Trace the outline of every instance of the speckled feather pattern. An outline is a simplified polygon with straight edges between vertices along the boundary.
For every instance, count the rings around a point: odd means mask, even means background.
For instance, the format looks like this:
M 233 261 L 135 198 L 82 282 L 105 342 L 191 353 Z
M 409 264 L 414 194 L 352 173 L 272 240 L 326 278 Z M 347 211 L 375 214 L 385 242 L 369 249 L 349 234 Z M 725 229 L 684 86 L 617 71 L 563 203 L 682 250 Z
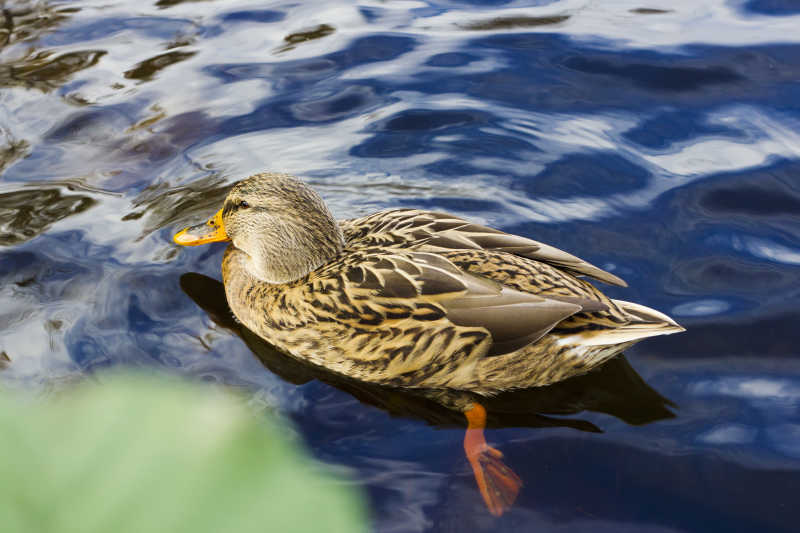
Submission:
M 236 317 L 260 336 L 293 355 L 354 378 L 387 385 L 431 389 L 458 389 L 488 396 L 504 390 L 549 384 L 588 371 L 619 352 L 635 341 L 607 345 L 582 341 L 637 322 L 668 333 L 680 327 L 655 316 L 634 316 L 579 276 L 589 276 L 622 286 L 624 281 L 556 248 L 468 222 L 450 215 L 401 208 L 339 223 L 345 247 L 330 261 L 295 281 L 278 284 L 264 283 L 247 272 L 248 255 L 231 245 L 223 259 L 223 277 L 228 300 Z M 513 321 L 492 321 L 492 317 L 517 310 L 542 309 L 513 315 Z M 501 339 L 507 349 L 496 349 Z

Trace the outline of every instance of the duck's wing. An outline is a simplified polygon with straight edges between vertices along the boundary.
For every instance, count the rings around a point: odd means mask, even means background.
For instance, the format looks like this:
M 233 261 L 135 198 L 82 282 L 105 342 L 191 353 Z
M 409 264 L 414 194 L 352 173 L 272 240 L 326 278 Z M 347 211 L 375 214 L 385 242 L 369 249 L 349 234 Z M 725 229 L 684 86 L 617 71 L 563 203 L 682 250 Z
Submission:
M 481 277 L 487 278 L 521 292 L 529 292 L 546 298 L 575 303 L 582 306 L 582 311 L 564 319 L 557 327 L 559 334 L 581 333 L 573 340 L 585 346 L 611 345 L 634 341 L 651 336 L 673 333 L 684 330 L 665 314 L 641 305 L 608 298 L 592 284 L 541 262 L 530 261 L 518 256 L 484 250 L 450 250 L 440 254 L 461 269 Z
M 399 209 L 379 212 L 369 216 L 340 222 L 346 241 L 353 246 L 364 246 L 403 247 L 428 252 L 439 252 L 453 250 L 483 250 L 507 252 L 522 257 L 549 264 L 577 276 L 586 276 L 617 286 L 628 286 L 624 280 L 564 251 L 543 243 L 470 222 L 450 214 L 408 209 Z
M 398 252 L 381 248 L 350 253 L 348 262 L 328 271 L 322 271 L 310 289 L 315 295 L 316 312 L 331 316 L 321 316 L 321 321 L 330 320 L 349 324 L 355 329 L 417 329 L 452 328 L 455 334 L 471 336 L 479 340 L 486 336 L 490 343 L 488 355 L 509 353 L 538 340 L 565 318 L 585 310 L 580 301 L 552 298 L 520 291 L 483 277 L 467 273 L 439 254 L 420 252 Z

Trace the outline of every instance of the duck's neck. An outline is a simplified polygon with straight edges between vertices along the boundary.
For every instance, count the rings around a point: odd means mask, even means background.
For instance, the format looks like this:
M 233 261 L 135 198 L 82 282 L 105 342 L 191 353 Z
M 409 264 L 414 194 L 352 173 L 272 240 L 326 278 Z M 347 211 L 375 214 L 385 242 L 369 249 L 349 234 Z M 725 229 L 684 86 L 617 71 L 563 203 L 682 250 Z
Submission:
M 250 244 L 244 248 L 246 259 L 243 266 L 251 276 L 259 281 L 271 284 L 286 284 L 302 278 L 337 257 L 342 250 L 344 245 L 341 231 L 337 223 L 334 229 L 323 236 L 312 233 L 288 232 L 282 235 L 275 235 L 273 239 Z

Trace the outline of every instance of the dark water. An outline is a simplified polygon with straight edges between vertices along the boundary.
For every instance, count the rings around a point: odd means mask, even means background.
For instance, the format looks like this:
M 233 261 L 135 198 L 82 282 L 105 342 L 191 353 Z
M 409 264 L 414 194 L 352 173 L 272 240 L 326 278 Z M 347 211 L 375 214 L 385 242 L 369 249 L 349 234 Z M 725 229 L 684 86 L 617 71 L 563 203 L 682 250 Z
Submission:
M 162 0 L 153 3 L 115 2 L 5 2 L 0 27 L 0 373 L 3 386 L 44 392 L 103 369 L 129 366 L 242 388 L 257 406 L 277 406 L 317 456 L 365 487 L 378 531 L 795 531 L 800 483 L 800 106 L 800 6 L 788 0 L 637 2 L 396 1 L 278 3 Z M 500 397 L 491 404 L 488 437 L 526 484 L 513 510 L 497 520 L 484 508 L 462 450 L 463 420 L 425 398 L 344 382 L 287 360 L 229 320 L 217 282 L 223 245 L 178 250 L 169 240 L 174 230 L 214 212 L 231 182 L 259 170 L 289 171 L 309 179 L 342 218 L 398 205 L 446 210 L 566 249 L 627 279 L 630 288 L 602 287 L 609 295 L 666 311 L 689 329 L 684 334 L 645 341 L 597 373 L 555 387 Z

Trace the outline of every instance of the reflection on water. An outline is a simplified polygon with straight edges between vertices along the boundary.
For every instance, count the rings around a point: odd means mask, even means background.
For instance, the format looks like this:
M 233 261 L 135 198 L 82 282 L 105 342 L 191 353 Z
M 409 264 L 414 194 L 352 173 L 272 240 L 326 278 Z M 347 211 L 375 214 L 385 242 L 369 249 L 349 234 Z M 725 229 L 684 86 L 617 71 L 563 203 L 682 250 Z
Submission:
M 217 206 L 221 205 L 231 186 L 218 176 L 213 175 L 204 178 L 198 179 L 184 186 L 171 186 L 164 182 L 148 186 L 131 201 L 133 210 L 122 217 L 122 221 L 137 220 L 144 217 L 142 232 L 142 237 L 162 228 L 178 225 L 183 222 L 205 218 L 207 214 Z
M 647 15 L 653 15 L 669 13 L 671 10 L 662 9 L 654 8 L 635 8 L 635 9 L 628 10 L 632 13 Z
M 79 12 L 81 8 L 43 2 L 28 1 L 30 2 L 9 2 L 3 4 L 3 8 L 0 12 L 0 48 L 24 41 L 33 41 L 39 37 L 45 32 L 51 30 L 67 20 L 71 14 Z
M 557 24 L 565 21 L 569 19 L 569 15 L 556 15 L 554 16 L 531 17 L 521 16 L 512 16 L 495 18 L 487 21 L 479 21 L 462 24 L 461 27 L 468 30 L 500 30 L 516 28 L 524 28 Z
M 134 68 L 129 70 L 124 73 L 124 78 L 137 80 L 142 82 L 151 80 L 158 72 L 171 65 L 190 58 L 197 53 L 192 51 L 171 51 L 150 58 L 137 64 Z
M 85 50 L 56 54 L 48 50 L 37 50 L 31 46 L 21 56 L 10 59 L 0 56 L 0 87 L 15 87 L 34 88 L 45 92 L 53 90 L 67 82 L 74 73 L 96 65 L 105 52 L 101 50 Z M 0 52 L 7 52 L 4 48 L 23 43 L 32 43 L 43 34 L 66 22 L 72 14 L 79 12 L 81 8 L 55 6 L 42 2 L 29 2 L 2 9 L 0 21 Z
M 335 32 L 335 28 L 327 24 L 321 24 L 316 27 L 290 34 L 284 37 L 285 45 L 276 49 L 277 53 L 290 51 L 294 49 L 296 45 L 308 41 L 323 38 Z
M 0 126 L 0 133 L 4 134 L 4 143 L 0 145 L 0 172 L 16 160 L 27 155 L 30 144 L 24 140 L 16 140 L 7 136 Z
M 0 87 L 15 87 L 34 88 L 45 92 L 56 89 L 68 81 L 73 74 L 79 71 L 96 65 L 105 52 L 96 50 L 85 50 L 62 54 L 56 56 L 47 51 L 33 52 L 23 58 L 0 65 Z
M 5 193 L 0 193 L 0 245 L 13 245 L 26 241 L 45 231 L 52 223 L 89 209 L 97 202 L 92 198 L 78 194 L 64 194 L 61 188 L 30 188 L 26 190 L 21 190 Z
M 656 91 L 696 91 L 712 85 L 732 83 L 745 79 L 733 70 L 725 67 L 713 68 L 676 67 L 658 66 L 642 63 L 630 63 L 616 64 L 601 60 L 594 60 L 584 57 L 573 57 L 564 61 L 564 66 L 584 73 L 618 77 L 630 82 L 636 86 Z
M 775 0 L 644 3 L 636 1 L 343 2 L 255 5 L 251 0 L 120 2 L 111 3 L 5 2 L 0 21 L 0 350 L 1 385 L 40 392 L 107 367 L 133 366 L 241 388 L 252 401 L 284 412 L 317 458 L 352 470 L 368 489 L 377 531 L 663 530 L 794 531 L 798 519 L 793 498 L 800 475 L 796 418 L 800 372 L 796 335 L 800 289 L 800 116 L 796 104 L 800 91 L 800 12 L 794 2 Z M 673 313 L 689 328 L 683 335 L 652 340 L 626 353 L 632 367 L 680 408 L 671 407 L 620 360 L 587 381 L 493 401 L 487 437 L 526 484 L 512 511 L 497 520 L 486 512 L 463 454 L 463 417 L 430 398 L 374 390 L 316 374 L 277 354 L 257 360 L 241 339 L 260 355 L 256 340 L 223 318 L 210 319 L 179 288 L 186 271 L 217 277 L 223 248 L 177 250 L 169 240 L 174 228 L 201 221 L 214 211 L 234 180 L 260 170 L 287 171 L 307 178 L 341 219 L 395 206 L 448 211 L 561 247 L 625 278 L 631 287 L 608 294 Z
M 185 3 L 200 2 L 213 1 L 211 0 L 158 0 L 155 4 L 156 7 L 160 9 L 165 9 Z

